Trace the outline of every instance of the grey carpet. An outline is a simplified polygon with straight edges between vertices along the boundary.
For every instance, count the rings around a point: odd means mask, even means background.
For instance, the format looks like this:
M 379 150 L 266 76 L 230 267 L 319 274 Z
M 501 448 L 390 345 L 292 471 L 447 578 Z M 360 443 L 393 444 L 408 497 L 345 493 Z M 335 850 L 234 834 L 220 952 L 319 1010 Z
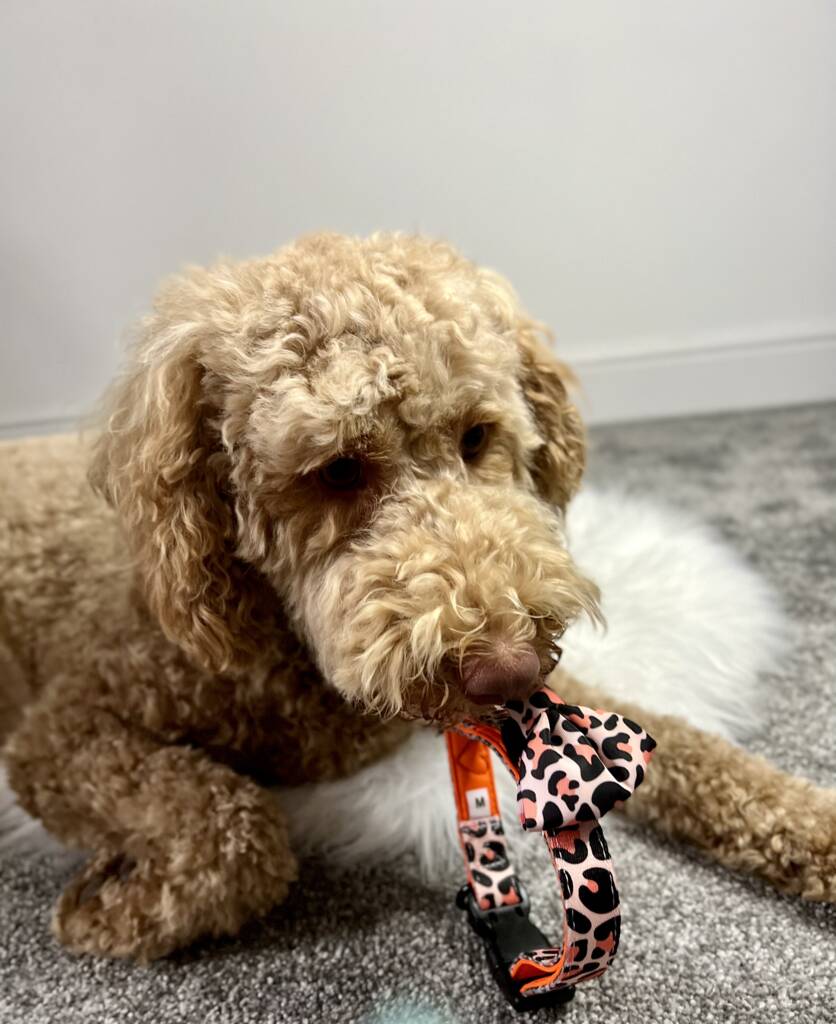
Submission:
M 0 1020 L 31 1024 L 95 1022 L 292 1022 L 366 1024 L 510 1021 L 518 1018 L 502 1001 L 487 972 L 480 948 L 450 900 L 460 879 L 433 888 L 405 879 L 401 871 L 371 867 L 348 877 L 308 863 L 291 900 L 265 924 L 251 927 L 238 941 L 214 944 L 149 968 L 71 957 L 58 948 L 46 932 L 50 905 L 63 880 L 63 870 L 49 857 L 0 862 Z M 764 732 L 749 745 L 785 769 L 836 786 L 834 684 L 836 640 L 836 405 L 615 427 L 595 431 L 590 475 L 597 483 L 618 482 L 692 511 L 715 526 L 780 589 L 793 624 L 797 646 L 777 669 Z M 568 1024 L 585 1021 L 724 1024 L 740 1021 L 803 1024 L 836 1021 L 836 909 L 781 898 L 759 883 L 731 875 L 618 819 L 608 829 L 620 879 L 624 908 L 624 941 L 616 964 L 605 980 L 582 987 L 562 1018 Z M 540 844 L 533 840 L 516 855 L 544 925 L 555 925 L 552 884 Z M 535 1020 L 559 1019 L 555 1012 L 542 1011 Z

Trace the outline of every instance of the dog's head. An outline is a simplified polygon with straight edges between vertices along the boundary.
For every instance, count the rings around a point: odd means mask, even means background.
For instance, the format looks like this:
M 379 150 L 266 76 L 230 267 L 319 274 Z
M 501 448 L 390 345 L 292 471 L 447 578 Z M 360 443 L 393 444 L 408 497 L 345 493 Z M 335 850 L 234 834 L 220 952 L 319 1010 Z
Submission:
M 369 709 L 449 720 L 532 690 L 551 667 L 557 636 L 580 611 L 597 614 L 596 589 L 575 567 L 565 547 L 561 512 L 578 485 L 584 462 L 583 426 L 567 394 L 567 371 L 556 362 L 503 279 L 464 260 L 447 246 L 418 238 L 382 235 L 363 240 L 318 234 L 262 260 L 193 271 L 166 284 L 146 323 L 129 372 L 115 387 L 110 421 L 98 444 L 91 478 L 117 508 L 134 552 L 147 601 L 168 636 L 211 671 L 240 671 L 262 655 L 278 616 L 286 616 L 332 686 Z

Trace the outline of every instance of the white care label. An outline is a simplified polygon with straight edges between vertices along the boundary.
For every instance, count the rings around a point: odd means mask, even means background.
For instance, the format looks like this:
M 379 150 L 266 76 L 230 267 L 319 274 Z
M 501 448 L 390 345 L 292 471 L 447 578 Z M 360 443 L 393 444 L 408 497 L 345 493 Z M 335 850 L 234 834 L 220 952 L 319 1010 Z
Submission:
M 468 816 L 471 818 L 481 818 L 490 816 L 490 803 L 488 789 L 484 787 L 480 788 L 470 789 L 465 792 L 468 810 Z

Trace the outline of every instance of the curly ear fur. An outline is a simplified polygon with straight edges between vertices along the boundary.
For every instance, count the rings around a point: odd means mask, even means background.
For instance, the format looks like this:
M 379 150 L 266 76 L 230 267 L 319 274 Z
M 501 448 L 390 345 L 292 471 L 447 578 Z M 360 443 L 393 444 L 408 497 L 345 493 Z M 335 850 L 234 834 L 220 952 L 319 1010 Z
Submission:
M 578 489 L 585 465 L 586 441 L 585 429 L 579 413 L 569 397 L 568 388 L 577 383 L 570 369 L 555 358 L 549 349 L 539 338 L 537 325 L 532 322 L 525 322 L 517 334 L 522 359 L 522 387 L 539 429 L 547 441 L 537 454 L 533 474 L 539 492 L 548 501 L 563 509 Z
M 116 508 L 134 558 L 147 602 L 167 636 L 182 647 L 194 661 L 215 672 L 245 665 L 259 646 L 259 626 L 255 616 L 264 614 L 264 605 L 255 592 L 256 581 L 242 579 L 246 566 L 235 558 L 236 517 L 228 487 L 228 456 L 211 421 L 218 404 L 210 393 L 210 375 L 201 359 L 217 329 L 209 310 L 199 315 L 202 272 L 175 279 L 161 292 L 153 315 L 146 320 L 129 370 L 110 392 L 110 419 L 97 442 L 89 475 L 91 483 Z
M 496 272 L 482 268 L 475 268 L 480 287 L 480 301 L 489 311 L 496 327 L 501 333 L 511 335 L 516 339 L 521 359 L 520 384 L 538 430 L 545 443 L 537 453 L 531 473 L 541 497 L 557 507 L 564 508 L 578 488 L 585 467 L 586 435 L 581 417 L 569 397 L 568 389 L 577 383 L 569 368 L 557 360 L 542 339 L 549 336 L 544 326 L 526 315 L 521 309 L 516 293 L 507 280 Z

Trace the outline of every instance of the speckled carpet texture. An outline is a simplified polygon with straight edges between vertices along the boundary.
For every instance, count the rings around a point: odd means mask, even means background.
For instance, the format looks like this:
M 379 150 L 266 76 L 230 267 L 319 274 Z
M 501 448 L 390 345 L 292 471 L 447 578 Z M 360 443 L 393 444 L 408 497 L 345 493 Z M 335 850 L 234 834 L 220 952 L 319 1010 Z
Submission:
M 263 924 L 253 926 L 235 942 L 210 944 L 149 968 L 68 956 L 51 938 L 47 929 L 50 907 L 69 869 L 48 855 L 0 859 L 0 1021 L 30 1024 L 134 1022 L 216 1024 L 303 1024 L 448 1024 L 478 1021 L 483 1024 L 521 1019 L 507 1006 L 488 974 L 480 945 L 452 901 L 460 876 L 452 871 L 445 884 L 424 885 L 396 865 L 342 873 L 323 864 L 308 862 L 290 901 Z M 836 781 L 836 404 L 811 407 L 612 427 L 594 431 L 590 475 L 596 484 L 616 483 L 688 510 L 711 524 L 779 590 L 792 626 L 793 650 L 775 669 L 765 728 L 746 745 L 780 767 L 831 787 Z M 767 1022 L 774 1024 L 822 1024 L 836 1020 L 836 908 L 782 898 L 761 884 L 731 874 L 612 815 L 606 824 L 623 898 L 623 945 L 613 968 L 603 980 L 583 987 L 565 1011 L 542 1011 L 528 1019 L 635 1024 Z M 557 919 L 553 878 L 540 840 L 516 843 L 516 859 L 531 893 L 538 924 L 553 931 Z

